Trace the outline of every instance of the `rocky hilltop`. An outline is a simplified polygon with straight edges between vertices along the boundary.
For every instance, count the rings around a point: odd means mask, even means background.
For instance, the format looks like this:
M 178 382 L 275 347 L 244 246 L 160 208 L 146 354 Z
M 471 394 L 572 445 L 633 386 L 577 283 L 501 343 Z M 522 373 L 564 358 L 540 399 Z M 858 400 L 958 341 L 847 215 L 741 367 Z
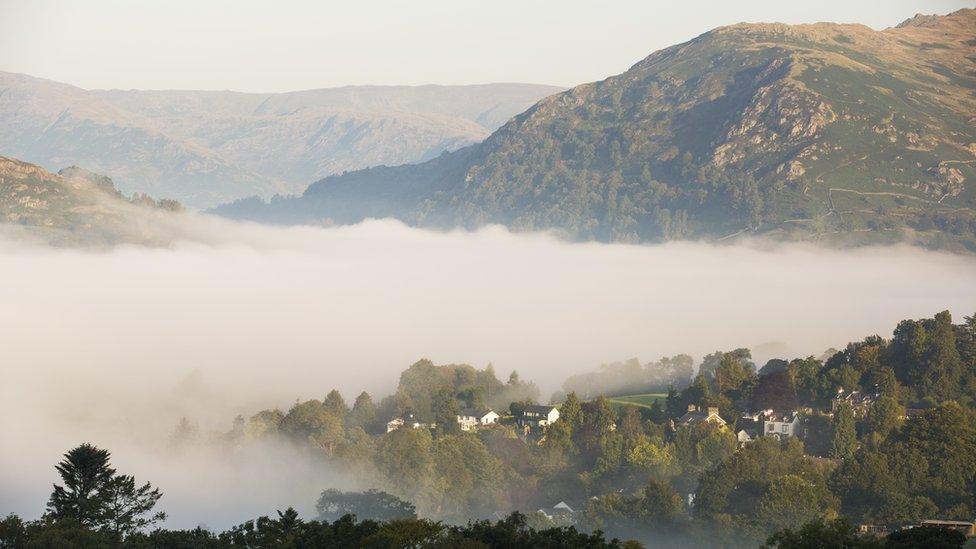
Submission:
M 171 200 L 155 200 L 145 195 L 137 194 L 127 197 L 116 189 L 111 179 L 77 167 L 66 168 L 55 174 L 32 164 L 0 156 L 0 227 L 5 232 L 16 232 L 46 242 L 58 245 L 100 246 L 121 243 L 164 244 L 166 240 L 146 222 L 170 217 L 183 210 L 180 204 Z
M 252 195 L 268 197 L 276 193 L 300 192 L 312 181 L 331 174 L 377 165 L 422 161 L 481 140 L 514 115 L 561 88 L 522 84 L 493 84 L 474 86 L 358 86 L 276 94 L 194 91 L 88 90 L 24 75 L 0 72 L 0 153 L 48 167 L 75 164 L 112 177 L 122 190 L 176 199 L 192 207 L 205 207 Z
M 809 239 L 850 244 L 908 239 L 936 247 L 976 250 L 976 10 L 963 10 L 944 16 L 918 16 L 894 28 L 877 31 L 861 25 L 823 23 L 810 25 L 740 24 L 716 29 L 687 42 L 653 53 L 622 74 L 547 97 L 499 129 L 484 142 L 418 165 L 371 169 L 319 180 L 300 197 L 271 201 L 246 200 L 216 210 L 223 215 L 282 223 L 351 222 L 369 216 L 394 216 L 416 225 L 473 227 L 498 222 L 519 230 L 554 229 L 574 239 L 640 242 L 693 238 L 725 239 L 758 234 L 787 239 Z

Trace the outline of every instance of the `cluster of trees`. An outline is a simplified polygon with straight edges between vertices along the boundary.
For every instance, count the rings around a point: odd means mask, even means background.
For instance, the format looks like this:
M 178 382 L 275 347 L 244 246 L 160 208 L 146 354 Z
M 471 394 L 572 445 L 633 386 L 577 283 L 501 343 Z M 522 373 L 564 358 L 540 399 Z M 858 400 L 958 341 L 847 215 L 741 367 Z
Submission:
M 775 532 L 785 532 L 769 542 L 787 548 L 805 536 L 843 530 L 835 518 L 896 528 L 928 518 L 972 520 L 976 510 L 976 324 L 972 316 L 956 326 L 947 312 L 933 318 L 900 323 L 891 339 L 870 336 L 826 357 L 770 361 L 758 370 L 746 348 L 706 355 L 691 383 L 646 408 L 614 404 L 602 395 L 590 399 L 570 390 L 559 405 L 560 418 L 546 429 L 526 432 L 505 416 L 499 425 L 466 433 L 457 429 L 456 414 L 463 407 L 491 407 L 500 412 L 538 400 L 538 389 L 514 374 L 501 383 L 491 370 L 418 361 L 402 374 L 397 392 L 376 404 L 363 392 L 350 407 L 336 390 L 321 400 L 298 402 L 289 411 L 267 410 L 238 421 L 222 439 L 232 450 L 247 451 L 241 441 L 256 439 L 295 446 L 378 489 L 362 493 L 322 492 L 318 520 L 302 523 L 301 536 L 363 535 L 383 537 L 406 524 L 415 532 L 431 527 L 430 547 L 462 532 L 503 527 L 480 522 L 466 527 L 424 522 L 418 516 L 458 525 L 492 515 L 547 508 L 562 500 L 576 510 L 571 516 L 533 512 L 506 522 L 509 534 L 532 531 L 603 543 L 578 532 L 605 532 L 608 536 L 651 543 L 757 545 Z M 769 409 L 785 413 L 799 411 L 802 421 L 799 438 L 765 437 L 740 445 L 735 434 L 746 425 L 745 413 Z M 102 535 L 126 536 L 154 520 L 138 513 L 120 514 L 105 504 L 84 526 Z M 276 519 L 264 518 L 219 535 L 197 533 L 213 543 L 259 543 L 288 520 L 285 513 Z M 856 410 L 847 405 L 831 409 L 840 388 L 878 395 L 868 406 Z M 724 422 L 681 423 L 690 406 L 717 408 Z M 607 371 L 605 379 L 648 380 L 644 365 L 636 363 Z M 385 431 L 386 420 L 411 414 L 420 427 Z M 185 421 L 174 440 L 182 444 L 200 435 Z M 687 370 L 682 356 L 661 361 L 673 372 Z M 133 501 L 151 502 L 155 492 L 147 484 Z M 132 516 L 129 526 L 118 527 L 110 516 Z M 131 495 L 136 484 L 125 482 L 125 491 Z M 345 519 L 348 514 L 357 514 L 363 523 Z M 26 529 L 46 527 L 43 520 Z
M 0 523 L 0 547 L 16 548 L 29 546 L 36 547 L 90 547 L 115 545 L 137 532 L 167 518 L 164 512 L 152 512 L 162 494 L 148 482 L 140 486 L 131 475 L 119 474 L 111 465 L 109 452 L 89 444 L 83 444 L 67 452 L 55 467 L 63 484 L 55 484 L 42 519 L 27 524 L 12 514 Z
M 223 532 L 215 533 L 199 527 L 191 530 L 156 529 L 150 532 L 134 531 L 120 537 L 71 520 L 50 518 L 27 522 L 12 514 L 0 520 L 0 546 L 6 549 L 59 548 L 107 549 L 114 548 L 139 549 L 256 549 L 344 548 L 353 547 L 384 549 L 513 548 L 517 547 L 595 549 L 640 548 L 641 544 L 605 538 L 601 532 L 584 533 L 571 526 L 537 530 L 530 527 L 524 515 L 516 512 L 497 522 L 479 521 L 454 526 L 415 517 L 384 520 L 359 520 L 349 513 L 332 521 L 320 520 L 303 520 L 294 509 L 289 508 L 273 517 L 265 516 L 250 520 Z
M 925 518 L 971 518 L 976 508 L 976 418 L 972 409 L 976 398 L 976 323 L 972 317 L 956 326 L 946 311 L 933 318 L 900 322 L 891 339 L 870 336 L 822 359 L 771 360 L 758 370 L 747 348 L 713 353 L 704 358 L 695 377 L 648 408 L 620 407 L 601 396 L 571 391 L 561 399 L 559 420 L 542 432 L 528 436 L 505 419 L 499 427 L 460 433 L 454 420 L 461 407 L 490 406 L 501 412 L 538 399 L 538 388 L 513 374 L 504 384 L 491 371 L 419 361 L 402 374 L 397 392 L 374 405 L 370 395 L 361 394 L 350 409 L 336 390 L 321 401 L 299 402 L 286 413 L 269 409 L 237 424 L 238 437 L 273 437 L 294 442 L 416 507 L 418 514 L 457 523 L 503 511 L 539 509 L 566 500 L 577 510 L 572 522 L 586 531 L 598 529 L 621 538 L 653 539 L 663 534 L 691 539 L 717 535 L 749 545 L 782 528 L 843 515 L 857 522 L 900 526 Z M 645 366 L 633 360 L 567 382 L 568 389 L 585 380 L 606 390 L 644 389 L 656 365 L 668 376 L 688 375 L 689 359 L 681 355 Z M 739 448 L 735 433 L 745 425 L 744 414 L 767 409 L 786 413 L 802 411 L 801 438 L 763 438 Z M 690 407 L 716 407 L 728 425 L 674 426 Z M 841 389 L 878 395 L 866 412 L 843 405 L 831 413 L 831 403 Z M 385 421 L 410 414 L 430 428 L 404 428 L 385 433 Z M 539 528 L 561 525 L 561 521 L 530 513 L 528 521 Z
M 850 549 L 911 549 L 923 547 L 933 549 L 950 549 L 963 547 L 966 542 L 965 535 L 955 530 L 933 526 L 921 526 L 892 532 L 883 540 L 871 534 L 860 533 L 846 518 L 838 518 L 830 521 L 812 521 L 797 529 L 788 528 L 776 533 L 768 538 L 762 549 L 808 549 L 832 547 Z

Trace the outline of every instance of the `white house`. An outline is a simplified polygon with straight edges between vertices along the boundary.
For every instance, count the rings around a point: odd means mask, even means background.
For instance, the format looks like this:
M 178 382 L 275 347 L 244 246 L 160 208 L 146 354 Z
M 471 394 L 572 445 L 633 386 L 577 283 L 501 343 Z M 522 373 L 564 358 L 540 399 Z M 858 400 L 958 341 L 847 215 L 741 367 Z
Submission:
M 560 518 L 564 518 L 571 519 L 575 512 L 576 511 L 564 501 L 561 501 L 551 507 L 545 508 L 541 508 L 537 510 L 551 520 L 554 520 Z
M 771 410 L 765 410 L 761 416 L 761 432 L 762 436 L 774 436 L 783 439 L 797 436 L 800 420 L 798 412 L 778 413 Z
M 412 414 L 405 417 L 397 417 L 388 422 L 387 423 L 387 433 L 391 432 L 404 426 L 408 426 L 411 428 L 415 429 L 426 426 L 424 424 L 417 422 Z
M 559 411 L 555 406 L 547 405 L 527 405 L 517 419 L 520 426 L 530 426 L 545 427 L 555 422 L 559 417 Z
M 497 413 L 489 409 L 482 410 L 472 409 L 464 409 L 457 417 L 457 421 L 462 431 L 471 431 L 488 425 L 497 424 L 500 417 Z

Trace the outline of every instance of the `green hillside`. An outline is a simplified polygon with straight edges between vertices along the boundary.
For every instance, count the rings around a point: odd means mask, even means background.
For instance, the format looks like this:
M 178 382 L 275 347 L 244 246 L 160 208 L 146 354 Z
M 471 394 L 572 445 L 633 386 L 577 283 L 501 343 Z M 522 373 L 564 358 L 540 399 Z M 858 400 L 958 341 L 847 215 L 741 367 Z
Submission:
M 652 393 L 650 394 L 643 394 L 609 397 L 606 399 L 613 404 L 624 406 L 635 406 L 643 408 L 650 408 L 655 401 L 663 401 L 668 396 L 662 393 Z
M 497 222 L 519 230 L 554 229 L 573 239 L 636 242 L 697 238 L 728 239 L 755 234 L 853 244 L 909 239 L 935 247 L 976 250 L 976 79 L 972 67 L 976 38 L 976 10 L 963 10 L 947 16 L 916 17 L 895 28 L 877 31 L 864 26 L 824 23 L 812 25 L 744 24 L 723 27 L 651 55 L 622 74 L 548 97 L 492 134 L 485 142 L 419 165 L 365 170 L 320 180 L 299 197 L 263 203 L 253 200 L 218 208 L 221 215 L 283 223 L 352 222 L 366 217 L 391 216 L 422 226 L 473 228 Z

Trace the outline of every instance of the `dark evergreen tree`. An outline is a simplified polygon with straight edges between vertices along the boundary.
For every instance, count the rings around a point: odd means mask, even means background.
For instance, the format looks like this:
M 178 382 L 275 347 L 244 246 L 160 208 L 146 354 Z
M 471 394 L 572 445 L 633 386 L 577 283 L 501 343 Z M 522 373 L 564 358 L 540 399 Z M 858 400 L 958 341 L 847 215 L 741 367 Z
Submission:
M 55 484 L 47 506 L 49 515 L 55 519 L 72 519 L 84 527 L 93 527 L 99 524 L 103 519 L 108 496 L 107 488 L 116 472 L 110 465 L 110 452 L 86 443 L 68 451 L 61 462 L 55 467 L 63 482 L 63 486 Z
M 105 496 L 105 503 L 102 521 L 103 528 L 114 535 L 118 539 L 123 539 L 133 532 L 151 525 L 166 518 L 165 513 L 161 512 L 150 514 L 162 495 L 159 489 L 154 488 L 148 482 L 140 486 L 136 484 L 134 477 L 127 475 L 115 475 L 106 485 L 103 489 Z
M 835 411 L 832 423 L 832 434 L 829 452 L 829 456 L 833 458 L 848 458 L 853 455 L 857 447 L 856 429 L 853 411 L 850 406 L 844 403 Z

